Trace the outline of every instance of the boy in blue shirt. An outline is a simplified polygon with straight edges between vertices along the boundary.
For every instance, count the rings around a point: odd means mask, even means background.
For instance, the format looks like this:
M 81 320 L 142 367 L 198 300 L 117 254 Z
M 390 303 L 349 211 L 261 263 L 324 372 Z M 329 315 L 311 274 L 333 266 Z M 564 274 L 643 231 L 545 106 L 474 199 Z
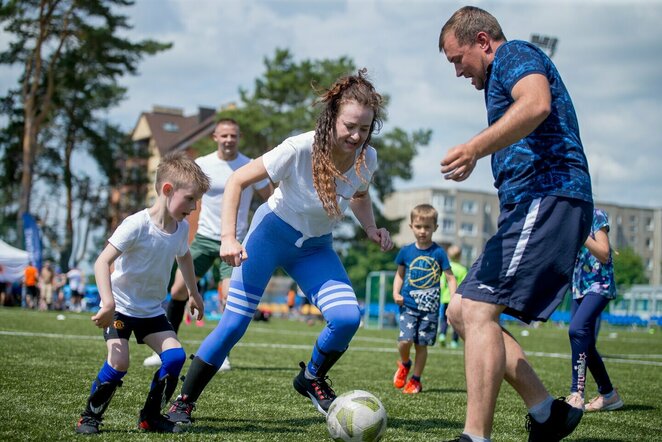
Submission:
M 444 249 L 432 241 L 432 234 L 437 228 L 438 213 L 430 204 L 422 204 L 415 207 L 410 214 L 410 226 L 417 241 L 402 248 L 395 259 L 398 266 L 393 285 L 393 299 L 400 307 L 400 328 L 398 347 L 400 358 L 393 382 L 395 387 L 399 389 L 404 387 L 403 394 L 415 394 L 423 390 L 420 381 L 427 358 L 427 347 L 434 345 L 436 339 L 440 304 L 440 291 L 439 280 L 442 270 L 446 277 L 451 295 L 455 293 L 457 283 Z M 409 354 L 413 343 L 415 347 L 416 355 L 412 377 L 407 381 L 407 377 L 412 365 Z

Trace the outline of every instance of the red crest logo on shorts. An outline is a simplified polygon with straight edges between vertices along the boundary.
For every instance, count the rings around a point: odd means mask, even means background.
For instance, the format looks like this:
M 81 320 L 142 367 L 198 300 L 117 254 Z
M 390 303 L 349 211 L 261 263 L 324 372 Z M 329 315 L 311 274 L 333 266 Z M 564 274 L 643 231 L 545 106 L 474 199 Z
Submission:
M 124 327 L 124 323 L 120 320 L 115 320 L 113 323 L 113 327 L 118 330 L 122 330 Z

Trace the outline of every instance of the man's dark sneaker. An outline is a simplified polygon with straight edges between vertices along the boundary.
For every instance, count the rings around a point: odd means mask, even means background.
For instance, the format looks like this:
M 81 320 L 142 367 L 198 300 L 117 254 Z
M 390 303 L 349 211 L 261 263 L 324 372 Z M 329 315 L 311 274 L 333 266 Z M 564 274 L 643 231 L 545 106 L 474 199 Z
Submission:
M 99 433 L 99 426 L 102 425 L 102 417 L 96 415 L 91 413 L 83 413 L 80 418 L 77 424 L 76 428 L 76 432 L 82 434 L 95 434 Z
M 178 427 L 165 416 L 161 415 L 151 417 L 142 416 L 139 418 L 138 425 L 139 429 L 150 432 L 167 433 L 173 433 L 178 432 Z
M 538 423 L 529 413 L 527 416 L 526 428 L 529 433 L 529 442 L 557 442 L 572 433 L 579 423 L 582 417 L 583 413 L 581 409 L 574 407 L 565 402 L 564 398 L 554 399 L 552 404 L 550 417 L 543 423 Z
M 329 407 L 336 397 L 336 394 L 327 382 L 328 377 L 309 379 L 305 378 L 305 372 L 306 366 L 304 362 L 300 362 L 301 371 L 294 379 L 293 383 L 294 387 L 302 396 L 310 398 L 313 403 L 322 414 L 326 416 Z
M 448 442 L 472 442 L 471 438 L 468 436 L 464 434 L 462 434 L 457 437 L 451 440 L 445 441 Z
M 195 410 L 195 403 L 187 401 L 187 395 L 180 395 L 173 403 L 166 414 L 167 418 L 172 422 L 177 425 L 187 425 L 192 423 L 193 419 L 191 416 L 192 411 Z

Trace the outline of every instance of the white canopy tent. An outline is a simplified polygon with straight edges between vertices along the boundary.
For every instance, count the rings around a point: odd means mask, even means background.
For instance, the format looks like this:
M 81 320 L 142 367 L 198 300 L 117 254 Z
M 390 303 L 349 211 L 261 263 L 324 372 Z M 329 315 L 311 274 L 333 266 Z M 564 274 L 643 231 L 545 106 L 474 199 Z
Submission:
M 29 256 L 28 252 L 14 247 L 0 240 L 0 265 L 2 269 L 0 272 L 0 279 L 11 283 L 19 279 L 23 276 L 24 270 L 29 261 Z

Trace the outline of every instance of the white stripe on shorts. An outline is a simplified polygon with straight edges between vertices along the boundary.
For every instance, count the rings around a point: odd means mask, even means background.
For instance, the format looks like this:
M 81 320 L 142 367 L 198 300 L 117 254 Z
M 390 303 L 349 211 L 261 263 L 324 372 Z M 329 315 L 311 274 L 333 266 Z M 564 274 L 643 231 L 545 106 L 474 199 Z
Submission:
M 507 271 L 506 276 L 509 277 L 513 276 L 516 272 L 521 260 L 535 223 L 541 202 L 541 198 L 536 198 L 531 203 L 529 207 L 529 211 L 527 215 L 519 238 Z

